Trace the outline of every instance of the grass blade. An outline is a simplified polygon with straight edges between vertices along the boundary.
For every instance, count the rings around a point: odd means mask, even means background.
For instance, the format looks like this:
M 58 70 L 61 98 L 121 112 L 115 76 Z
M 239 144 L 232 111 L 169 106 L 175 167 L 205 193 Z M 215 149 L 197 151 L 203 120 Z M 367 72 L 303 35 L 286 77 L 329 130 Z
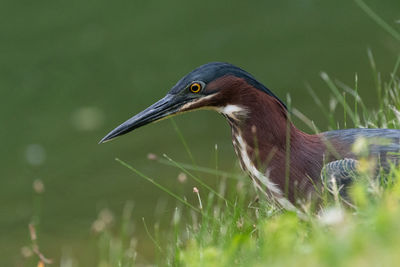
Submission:
M 115 159 L 115 160 L 125 167 L 129 169 L 147 181 L 151 183 L 177 200 L 186 206 L 192 209 L 197 212 L 202 213 L 200 210 L 188 202 L 171 191 L 165 187 L 156 182 L 151 178 L 142 173 L 127 163 L 123 161 L 118 158 Z
M 393 28 L 378 15 L 366 4 L 365 4 L 363 0 L 355 0 L 356 4 L 373 20 L 381 27 L 386 31 L 394 38 L 399 41 L 400 41 L 400 33 L 398 32 Z
M 174 161 L 175 163 L 174 163 L 168 160 L 162 159 L 158 159 L 157 162 L 158 162 L 165 165 L 172 166 L 177 166 L 174 164 L 176 163 L 180 165 L 181 167 L 186 169 L 187 170 L 196 171 L 208 174 L 216 175 L 238 180 L 244 177 L 244 175 L 236 174 L 231 173 L 223 171 L 205 167 L 189 164 L 176 161 Z
M 171 162 L 178 168 L 201 185 L 217 196 L 224 200 L 227 203 L 232 206 L 234 205 L 231 203 L 225 198 L 208 185 L 205 183 L 200 179 L 184 168 L 178 163 L 173 160 L 166 155 L 164 153 L 164 157 L 168 159 Z
M 178 126 L 173 118 L 170 119 L 170 120 L 172 124 L 174 129 L 178 135 L 189 157 L 194 165 L 196 165 L 196 163 L 194 159 L 193 155 L 186 141 L 186 140 L 183 135 Z

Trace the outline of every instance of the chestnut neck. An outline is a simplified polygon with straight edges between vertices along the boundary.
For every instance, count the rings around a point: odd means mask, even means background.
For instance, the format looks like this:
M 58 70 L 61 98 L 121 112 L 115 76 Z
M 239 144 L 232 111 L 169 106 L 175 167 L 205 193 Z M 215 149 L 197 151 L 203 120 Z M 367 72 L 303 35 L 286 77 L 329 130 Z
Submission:
M 247 92 L 238 92 L 239 98 L 233 97 L 229 102 L 240 107 L 244 110 L 241 115 L 234 118 L 227 116 L 232 129 L 232 134 L 235 141 L 235 136 L 240 135 L 246 145 L 247 155 L 260 172 L 264 172 L 268 169 L 269 175 L 272 182 L 278 185 L 282 192 L 287 191 L 289 200 L 294 201 L 299 195 L 307 196 L 314 190 L 314 184 L 319 184 L 319 176 L 322 168 L 323 156 L 325 150 L 322 141 L 318 135 L 309 135 L 297 129 L 288 117 L 288 110 L 283 106 L 279 100 L 254 88 L 241 88 Z M 286 176 L 287 168 L 289 168 L 289 174 L 288 185 L 286 185 Z M 289 133 L 291 138 L 286 138 Z M 288 158 L 286 153 L 290 153 Z M 285 163 L 289 160 L 288 164 Z
M 272 149 L 280 151 L 286 151 L 286 145 L 290 143 L 290 147 L 298 148 L 312 136 L 305 133 L 296 128 L 292 122 L 288 119 L 288 110 L 283 106 L 279 100 L 258 90 L 251 88 L 241 97 L 240 102 L 236 104 L 244 109 L 243 114 L 235 119 L 229 119 L 232 128 L 240 133 L 249 148 L 253 150 L 259 150 L 261 163 L 265 158 L 267 153 Z M 287 138 L 287 134 L 290 134 L 290 139 Z

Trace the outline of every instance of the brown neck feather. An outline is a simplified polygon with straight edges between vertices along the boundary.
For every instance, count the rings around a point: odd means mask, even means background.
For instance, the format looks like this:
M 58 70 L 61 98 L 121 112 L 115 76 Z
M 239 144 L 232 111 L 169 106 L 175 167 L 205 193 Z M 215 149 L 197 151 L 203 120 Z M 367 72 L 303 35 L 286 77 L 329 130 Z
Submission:
M 227 103 L 240 106 L 246 109 L 246 114 L 239 119 L 227 118 L 232 128 L 233 135 L 240 134 L 246 144 L 247 150 L 247 154 L 259 171 L 269 173 L 269 179 L 278 186 L 283 193 L 287 193 L 287 197 L 294 203 L 295 199 L 307 197 L 314 191 L 314 186 L 319 184 L 324 152 L 325 148 L 319 135 L 309 135 L 296 128 L 292 123 L 288 121 L 287 111 L 283 105 L 275 98 L 251 86 L 241 79 L 230 76 L 224 80 L 219 82 L 225 84 L 224 89 L 220 90 L 216 103 Z M 287 139 L 287 133 L 290 133 L 290 140 Z M 287 150 L 287 144 L 291 145 Z

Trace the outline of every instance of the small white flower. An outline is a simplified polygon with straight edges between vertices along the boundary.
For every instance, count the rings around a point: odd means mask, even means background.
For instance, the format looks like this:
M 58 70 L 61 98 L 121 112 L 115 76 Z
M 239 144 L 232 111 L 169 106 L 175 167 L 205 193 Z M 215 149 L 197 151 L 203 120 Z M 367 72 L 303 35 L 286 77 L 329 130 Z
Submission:
M 336 225 L 341 223 L 344 219 L 344 212 L 342 208 L 338 207 L 332 207 L 322 211 L 322 212 L 319 217 L 319 220 L 322 224 L 327 225 Z

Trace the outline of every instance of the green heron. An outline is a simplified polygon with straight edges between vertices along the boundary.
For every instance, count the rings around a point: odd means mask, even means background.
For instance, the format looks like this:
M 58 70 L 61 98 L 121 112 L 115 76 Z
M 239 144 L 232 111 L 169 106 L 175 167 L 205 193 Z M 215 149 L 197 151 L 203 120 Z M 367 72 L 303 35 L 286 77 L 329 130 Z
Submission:
M 318 194 L 318 187 L 322 186 L 321 176 L 322 172 L 332 176 L 339 185 L 347 185 L 349 174 L 357 169 L 357 156 L 352 152 L 351 148 L 359 136 L 371 140 L 383 137 L 390 140 L 387 144 L 378 144 L 370 143 L 370 156 L 378 160 L 383 165 L 389 165 L 389 161 L 397 159 L 390 152 L 399 152 L 400 130 L 386 129 L 351 129 L 330 131 L 312 135 L 303 132 L 296 128 L 290 120 L 287 107 L 276 95 L 247 72 L 229 63 L 214 62 L 200 66 L 185 76 L 160 100 L 114 129 L 102 139 L 100 143 L 110 140 L 147 124 L 167 117 L 202 108 L 214 110 L 223 115 L 227 120 L 231 128 L 234 149 L 240 161 L 241 168 L 253 179 L 257 188 L 275 200 L 283 207 L 289 209 L 294 209 L 299 200 L 309 199 Z

